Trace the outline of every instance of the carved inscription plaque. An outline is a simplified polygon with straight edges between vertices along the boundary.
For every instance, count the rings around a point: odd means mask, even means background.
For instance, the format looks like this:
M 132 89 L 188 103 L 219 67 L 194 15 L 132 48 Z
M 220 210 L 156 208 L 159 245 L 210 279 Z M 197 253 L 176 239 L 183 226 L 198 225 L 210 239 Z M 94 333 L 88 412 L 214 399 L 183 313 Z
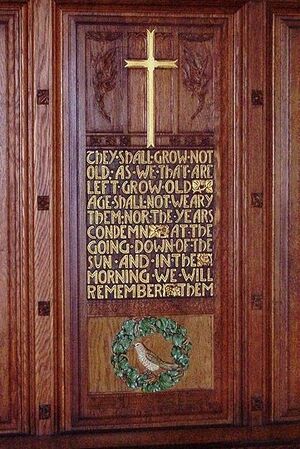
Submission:
M 127 150 L 122 148 L 113 150 L 95 149 L 86 152 L 87 234 L 87 298 L 92 300 L 154 298 L 206 298 L 213 297 L 214 282 L 213 273 L 215 192 L 214 165 L 214 149 L 176 149 L 172 150 L 152 149 L 137 149 Z

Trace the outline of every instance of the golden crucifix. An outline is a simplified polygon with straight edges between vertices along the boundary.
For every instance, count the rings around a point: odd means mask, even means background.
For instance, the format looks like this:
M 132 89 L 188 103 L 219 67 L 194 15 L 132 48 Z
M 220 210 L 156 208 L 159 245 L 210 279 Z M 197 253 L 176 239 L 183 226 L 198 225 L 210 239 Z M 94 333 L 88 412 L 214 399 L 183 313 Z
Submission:
M 143 68 L 147 69 L 147 148 L 154 147 L 155 145 L 155 100 L 154 77 L 154 70 L 158 68 L 166 69 L 177 68 L 177 61 L 163 60 L 156 60 L 154 54 L 155 56 L 155 30 L 151 31 L 147 30 L 147 60 L 125 60 L 126 63 L 125 68 Z

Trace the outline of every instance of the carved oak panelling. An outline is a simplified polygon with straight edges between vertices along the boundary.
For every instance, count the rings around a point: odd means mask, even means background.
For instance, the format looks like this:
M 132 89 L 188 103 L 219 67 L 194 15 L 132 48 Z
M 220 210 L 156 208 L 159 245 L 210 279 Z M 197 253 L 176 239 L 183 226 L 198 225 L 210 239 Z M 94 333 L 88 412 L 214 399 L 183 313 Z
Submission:
M 157 133 L 170 133 L 174 132 L 176 116 L 174 116 L 173 111 L 176 106 L 176 97 L 174 94 L 176 91 L 176 86 L 175 84 L 177 76 L 176 70 L 157 70 L 155 76 L 155 89 L 156 97 L 155 95 L 156 107 L 156 129 Z M 176 42 L 174 34 L 170 32 L 166 33 L 160 32 L 156 32 L 156 46 L 155 57 L 159 60 L 175 60 L 178 58 L 175 43 Z M 162 96 L 161 86 L 163 86 L 163 94 Z
M 276 420 L 300 419 L 300 329 L 299 325 L 300 315 L 300 304 L 299 300 L 300 284 L 300 205 L 300 151 L 300 115 L 299 111 L 300 95 L 300 87 L 299 83 L 300 75 L 299 57 L 300 47 L 300 16 L 286 18 L 275 15 L 275 55 L 277 63 L 275 67 L 275 144 L 274 149 L 275 155 L 275 186 L 274 190 L 275 198 L 274 208 L 275 220 L 274 263 L 274 299 L 275 309 L 274 334 L 275 338 L 274 355 L 274 407 Z
M 20 354 L 21 338 L 26 341 L 23 333 L 27 318 L 26 312 L 27 308 L 24 295 L 26 285 L 23 278 L 26 272 L 26 266 L 24 250 L 24 234 L 21 197 L 23 186 L 21 182 L 23 170 L 20 161 L 23 149 L 20 139 L 20 82 L 18 72 L 20 68 L 20 53 L 19 42 L 21 41 L 18 28 L 21 14 L 15 10 L 15 11 L 3 11 L 0 7 L 0 100 L 1 104 L 0 111 L 0 205 L 1 209 L 0 230 L 0 289 L 1 293 L 0 306 L 0 431 L 25 431 L 27 427 L 25 422 L 26 418 L 27 405 L 24 401 L 25 389 L 24 375 L 25 357 L 25 345 L 22 345 L 23 350 Z M 21 323 L 21 306 L 22 308 L 22 326 Z
M 65 360 L 70 384 L 66 391 L 68 403 L 73 405 L 68 428 L 116 426 L 116 417 L 119 426 L 162 425 L 187 422 L 208 423 L 229 423 L 234 421 L 239 396 L 233 386 L 240 369 L 233 359 L 235 340 L 228 337 L 233 334 L 237 281 L 234 275 L 239 241 L 234 225 L 234 181 L 233 146 L 232 123 L 233 86 L 229 80 L 221 79 L 220 65 L 233 68 L 232 54 L 238 54 L 238 43 L 230 39 L 224 16 L 204 20 L 198 16 L 169 18 L 129 14 L 111 17 L 100 15 L 75 17 L 65 12 L 64 23 L 72 23 L 70 30 L 64 33 L 64 48 L 70 64 L 64 73 L 65 125 L 64 169 L 66 226 L 64 238 L 66 287 L 66 304 L 70 307 L 72 336 L 66 335 L 72 361 Z M 147 58 L 155 28 L 154 56 L 158 66 L 166 61 L 165 68 L 154 68 L 155 104 L 154 111 L 155 147 L 147 148 L 148 105 L 147 100 L 147 72 L 144 67 L 127 69 L 125 63 Z M 151 376 L 132 368 L 133 332 L 137 340 L 145 336 L 146 354 L 162 358 L 158 366 L 172 366 L 171 372 L 159 374 L 160 387 L 165 389 L 158 401 L 155 368 Z M 189 357 L 179 351 L 185 345 L 186 335 L 193 339 L 189 367 L 183 377 L 175 358 L 181 357 L 184 365 Z M 145 376 L 150 382 L 151 395 L 136 394 L 136 389 L 145 388 Z M 222 98 L 228 98 L 222 121 L 220 107 Z M 179 336 L 176 322 L 185 328 L 184 335 Z M 76 43 L 76 54 L 68 51 Z M 186 248 L 178 251 L 183 242 Z M 151 324 L 145 330 L 145 321 Z
M 126 31 L 125 25 L 120 25 L 117 31 L 85 31 L 85 74 L 82 67 L 82 75 L 86 80 L 86 101 L 87 105 L 86 116 L 86 131 L 91 132 L 128 133 L 134 136 L 132 143 L 138 145 L 144 145 L 146 129 L 146 94 L 147 74 L 145 69 L 124 70 L 124 59 L 138 60 L 147 58 L 147 33 L 139 26 L 137 31 Z M 202 27 L 200 32 L 198 27 L 190 27 L 189 32 L 175 31 L 166 26 L 167 31 L 156 30 L 155 56 L 157 60 L 178 60 L 179 68 L 172 70 L 156 69 L 154 79 L 156 112 L 155 117 L 155 127 L 158 135 L 185 133 L 196 133 L 200 131 L 214 130 L 214 99 L 219 97 L 217 80 L 221 81 L 219 64 L 214 64 L 216 45 L 220 45 L 220 27 Z
M 145 69 L 137 69 L 133 70 L 126 70 L 127 82 L 127 99 L 125 97 L 127 117 L 123 117 L 127 122 L 127 129 L 130 134 L 145 133 L 146 131 L 146 83 L 147 75 Z M 147 55 L 147 48 L 146 33 L 145 29 L 140 31 L 128 31 L 128 40 L 126 44 L 126 59 L 146 59 Z M 137 144 L 143 144 L 145 138 L 141 137 L 140 139 L 136 139 Z
M 111 339 L 111 334 L 116 335 L 126 317 L 100 318 L 89 317 L 88 326 L 89 352 L 89 390 L 90 394 L 101 393 L 126 392 L 130 392 L 129 388 L 121 379 L 114 375 L 112 363 L 110 363 L 111 349 L 107 342 Z M 204 315 L 200 316 L 171 316 L 174 320 L 189 329 L 189 337 L 192 342 L 201 342 L 199 347 L 200 357 L 197 351 L 191 351 L 189 367 L 185 375 L 177 385 L 171 389 L 179 390 L 183 390 L 191 388 L 199 388 L 207 390 L 213 389 L 214 376 L 213 373 L 213 361 L 214 357 L 213 340 L 214 319 L 212 315 Z M 161 344 L 161 339 L 158 335 L 144 338 L 144 344 L 154 353 L 158 353 L 162 359 L 168 360 L 170 349 L 168 344 Z M 128 355 L 131 365 L 141 370 L 134 348 L 130 348 Z M 109 360 L 107 364 L 100 360 Z

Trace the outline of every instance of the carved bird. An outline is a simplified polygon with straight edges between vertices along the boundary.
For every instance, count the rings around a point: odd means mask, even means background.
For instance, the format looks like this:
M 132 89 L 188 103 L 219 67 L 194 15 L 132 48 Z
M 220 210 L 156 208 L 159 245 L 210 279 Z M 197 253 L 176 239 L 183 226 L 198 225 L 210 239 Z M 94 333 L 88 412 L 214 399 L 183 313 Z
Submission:
M 142 343 L 138 342 L 133 344 L 136 351 L 139 362 L 149 371 L 153 372 L 153 373 L 159 370 L 165 370 L 180 369 L 179 365 L 175 363 L 170 363 L 164 361 L 155 354 Z

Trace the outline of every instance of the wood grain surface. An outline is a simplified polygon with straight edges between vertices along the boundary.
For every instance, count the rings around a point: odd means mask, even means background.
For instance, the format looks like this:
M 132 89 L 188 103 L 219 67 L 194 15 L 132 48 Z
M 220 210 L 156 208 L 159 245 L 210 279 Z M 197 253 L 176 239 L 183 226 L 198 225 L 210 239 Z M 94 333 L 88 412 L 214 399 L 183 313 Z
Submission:
M 243 77 L 245 87 L 243 93 L 244 97 L 243 126 L 243 152 L 242 156 L 244 193 L 245 201 L 242 201 L 242 205 L 244 217 L 243 226 L 243 287 L 242 314 L 246 324 L 244 329 L 245 353 L 243 370 L 244 384 L 243 392 L 244 398 L 244 424 L 258 425 L 267 421 L 265 405 L 267 401 L 266 390 L 267 379 L 266 375 L 267 353 L 267 303 L 265 299 L 269 297 L 269 284 L 265 282 L 265 276 L 267 264 L 266 255 L 269 243 L 268 236 L 268 183 L 269 163 L 266 159 L 266 132 L 265 128 L 267 105 L 267 100 L 263 98 L 263 103 L 260 107 L 252 104 L 252 90 L 260 90 L 265 98 L 266 86 L 266 67 L 264 63 L 267 49 L 260 44 L 266 40 L 266 13 L 265 6 L 261 1 L 255 4 L 246 6 L 246 31 L 251 38 L 247 42 L 247 50 L 244 56 L 244 68 Z M 251 203 L 251 195 L 257 192 L 263 196 L 263 207 L 255 209 Z M 253 295 L 259 295 L 263 298 L 260 308 L 253 308 Z M 261 406 L 254 406 L 255 398 L 259 398 Z M 259 19 L 262 25 L 256 29 L 256 25 Z
M 300 161 L 299 152 L 299 106 L 300 94 L 298 57 L 300 46 L 300 24 L 299 17 L 288 16 L 276 14 L 274 18 L 275 24 L 274 44 L 275 52 L 274 70 L 275 80 L 274 89 L 277 93 L 274 104 L 275 112 L 274 130 L 275 134 L 274 157 L 275 165 L 274 180 L 274 222 L 275 226 L 274 247 L 274 327 L 275 332 L 273 345 L 274 355 L 274 374 L 273 381 L 274 403 L 274 418 L 281 421 L 288 420 L 298 420 L 300 416 L 300 405 L 299 356 L 300 340 L 299 317 L 300 312 L 299 303 L 300 274 L 299 267 L 300 238 L 299 215 L 299 165 Z
M 239 154 L 238 129 L 232 130 L 231 125 L 237 118 L 233 106 L 241 78 L 234 85 L 233 72 L 242 64 L 242 60 L 234 57 L 240 46 L 238 30 L 241 25 L 241 13 L 217 11 L 213 20 L 209 14 L 200 15 L 195 11 L 187 18 L 185 13 L 174 10 L 173 17 L 162 11 L 153 12 L 153 17 L 135 12 L 110 14 L 99 9 L 96 15 L 90 16 L 76 8 L 71 12 L 63 8 L 58 11 L 57 23 L 63 24 L 60 33 L 63 100 L 61 133 L 62 137 L 64 202 L 62 212 L 64 219 L 63 249 L 65 282 L 63 290 L 66 318 L 65 338 L 67 343 L 64 361 L 67 375 L 65 403 L 71 415 L 64 417 L 65 425 L 115 426 L 113 417 L 118 416 L 119 425 L 138 425 L 144 422 L 162 424 L 186 419 L 183 415 L 190 415 L 189 422 L 229 422 L 242 420 L 238 410 L 241 391 L 236 387 L 239 381 L 239 357 L 233 358 L 234 348 L 238 348 L 239 340 L 237 316 L 233 312 L 238 305 L 238 262 L 240 255 L 240 233 L 234 225 L 235 207 L 241 187 L 233 160 Z M 122 60 L 145 57 L 146 29 L 155 27 L 157 33 L 156 56 L 180 60 L 180 69 L 167 74 L 161 72 L 156 80 L 157 86 L 156 123 L 158 131 L 157 146 L 169 151 L 176 145 L 185 148 L 214 148 L 215 160 L 216 208 L 214 226 L 214 273 L 215 280 L 213 304 L 214 330 L 211 339 L 213 359 L 208 365 L 209 377 L 202 378 L 201 342 L 208 338 L 203 325 L 195 334 L 193 369 L 184 381 L 184 395 L 180 387 L 164 394 L 163 404 L 159 404 L 155 396 L 130 393 L 119 395 L 121 387 L 107 369 L 107 342 L 111 342 L 115 331 L 116 317 L 123 317 L 135 310 L 138 317 L 144 314 L 173 316 L 172 311 L 177 310 L 189 316 L 185 320 L 188 332 L 194 333 L 196 318 L 189 315 L 198 309 L 200 323 L 207 318 L 200 315 L 210 300 L 195 297 L 162 301 L 158 298 L 132 299 L 89 304 L 86 293 L 87 258 L 86 253 L 86 149 L 118 148 L 119 136 L 126 138 L 126 150 L 146 147 L 145 76 L 143 70 L 124 70 Z M 202 92 L 193 80 L 186 77 L 192 61 L 189 56 L 206 62 Z M 99 326 L 88 326 L 88 311 L 92 306 L 94 319 L 89 323 L 106 323 L 100 334 Z M 103 64 L 107 64 L 107 72 L 111 75 L 102 86 L 98 74 L 105 78 Z M 96 352 L 96 341 L 103 336 L 103 350 Z M 194 96 L 189 89 L 190 82 L 197 91 Z M 99 362 L 103 369 L 102 375 L 98 370 Z M 96 314 L 107 319 L 96 320 Z M 87 394 L 92 385 L 93 394 Z M 193 389 L 193 395 L 189 395 L 188 389 Z
M 300 253 L 299 199 L 300 0 L 54 0 L 0 0 L 0 206 L 0 448 L 61 449 L 90 449 L 120 447 L 191 447 L 300 448 L 300 394 L 299 261 Z M 179 70 L 155 70 L 156 146 L 162 149 L 214 149 L 215 161 L 214 297 L 86 300 L 86 150 L 135 150 L 146 146 L 146 70 L 125 70 L 124 59 L 146 58 L 146 29 L 156 29 L 156 58 L 178 61 Z M 187 328 L 193 344 L 190 368 L 177 386 L 165 392 L 146 395 L 129 389 L 115 376 L 110 361 L 112 340 L 125 319 L 151 315 L 171 317 Z M 146 338 L 144 344 L 170 362 L 170 344 L 157 335 Z M 192 60 L 207 64 L 200 80 L 192 82 L 188 73 Z M 50 210 L 38 210 L 38 196 L 49 197 Z M 49 91 L 49 104 L 38 104 L 38 90 Z M 49 302 L 50 316 L 40 316 L 38 302 Z M 129 351 L 130 363 L 141 369 L 134 350 Z M 50 406 L 49 418 L 40 416 L 40 406 Z
M 122 324 L 126 319 L 126 317 L 119 317 L 117 318 L 90 318 L 88 325 L 88 342 L 89 352 L 88 356 L 89 376 L 89 393 L 103 393 L 121 391 L 125 391 L 129 392 L 130 390 L 123 381 L 115 376 L 112 366 L 110 362 L 111 356 L 112 337 L 120 331 Z M 188 336 L 194 347 L 191 351 L 190 367 L 179 384 L 174 387 L 174 390 L 189 389 L 213 389 L 214 374 L 213 363 L 214 358 L 213 353 L 213 316 L 209 315 L 203 315 L 198 317 L 188 316 L 190 317 L 174 316 L 169 317 L 190 330 Z M 165 341 L 163 337 L 159 335 L 154 335 L 141 340 L 146 346 L 146 347 L 166 361 L 172 362 L 171 352 L 172 344 Z M 137 360 L 136 352 L 133 348 L 128 352 L 129 363 L 140 371 L 144 369 Z
M 34 168 L 33 177 L 34 210 L 33 223 L 34 227 L 33 242 L 35 250 L 34 255 L 34 306 L 35 312 L 34 321 L 35 345 L 34 349 L 35 387 L 35 419 L 36 433 L 41 434 L 51 433 L 55 423 L 54 388 L 55 365 L 54 360 L 54 331 L 53 324 L 55 309 L 53 298 L 53 223 L 54 219 L 53 212 L 53 175 L 52 171 L 54 155 L 53 151 L 52 118 L 53 97 L 52 78 L 52 43 L 51 39 L 52 31 L 51 1 L 34 1 L 33 30 L 33 69 L 32 76 L 33 126 L 32 143 L 35 149 L 33 159 Z M 49 301 L 51 310 L 50 317 L 46 318 L 38 315 L 37 303 L 40 301 Z M 37 93 L 38 89 L 49 90 L 49 105 L 41 105 L 37 103 Z M 40 211 L 37 207 L 37 198 L 39 196 L 49 196 L 50 207 L 48 211 Z M 53 412 L 50 419 L 39 419 L 39 407 L 44 404 L 49 404 Z
M 0 204 L 1 208 L 0 229 L 0 288 L 1 292 L 0 309 L 0 431 L 13 433 L 27 431 L 29 426 L 28 411 L 28 313 L 28 268 L 29 264 L 28 243 L 27 212 L 27 168 L 24 162 L 27 153 L 26 140 L 26 98 L 24 82 L 26 78 L 22 70 L 26 60 L 24 40 L 26 35 L 26 7 L 22 8 L 20 4 L 10 5 L 0 5 L 0 169 Z

